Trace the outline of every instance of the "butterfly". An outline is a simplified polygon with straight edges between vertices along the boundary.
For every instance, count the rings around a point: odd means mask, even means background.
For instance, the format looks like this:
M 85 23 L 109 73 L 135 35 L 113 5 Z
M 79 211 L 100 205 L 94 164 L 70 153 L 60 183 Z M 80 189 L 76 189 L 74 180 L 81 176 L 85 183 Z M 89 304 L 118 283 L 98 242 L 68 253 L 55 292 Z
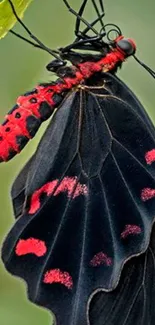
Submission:
M 57 51 L 48 49 L 37 39 L 33 37 L 38 47 L 51 53 L 56 58 L 47 65 L 47 69 L 59 76 L 55 82 L 41 84 L 17 99 L 17 103 L 9 113 L 0 129 L 0 161 L 7 161 L 17 154 L 35 134 L 43 121 L 52 116 L 52 120 L 41 140 L 35 153 L 22 170 L 13 185 L 11 194 L 16 222 L 4 241 L 2 252 L 2 258 L 7 271 L 24 279 L 28 285 L 28 296 L 31 301 L 49 309 L 54 313 L 56 325 L 85 325 L 89 324 L 124 325 L 153 324 L 155 299 L 153 282 L 154 276 L 154 238 L 150 239 L 155 215 L 155 172 L 154 168 L 155 156 L 155 129 L 146 112 L 139 101 L 129 88 L 116 75 L 118 69 L 128 57 L 133 56 L 154 78 L 154 72 L 135 57 L 136 45 L 132 39 L 126 39 L 116 25 L 110 24 L 111 29 L 107 32 L 108 24 L 103 24 L 104 9 L 102 0 L 92 1 L 97 17 L 91 24 L 82 17 L 88 0 L 83 1 L 78 13 L 64 0 L 67 7 L 76 16 L 75 33 L 76 38 L 73 43 Z M 115 28 L 117 35 L 114 40 L 110 40 L 110 32 Z M 17 15 L 11 0 L 10 5 L 19 22 L 25 26 Z M 102 25 L 99 33 L 95 27 L 98 22 Z M 86 24 L 85 28 L 81 30 L 81 23 Z M 143 313 L 139 309 L 143 302 Z M 33 42 L 27 41 L 35 46 Z

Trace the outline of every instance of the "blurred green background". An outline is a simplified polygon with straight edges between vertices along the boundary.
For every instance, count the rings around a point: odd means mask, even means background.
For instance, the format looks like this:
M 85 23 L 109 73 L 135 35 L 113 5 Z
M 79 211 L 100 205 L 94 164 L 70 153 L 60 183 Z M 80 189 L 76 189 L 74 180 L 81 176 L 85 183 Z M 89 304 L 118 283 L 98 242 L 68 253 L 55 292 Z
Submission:
M 0 41 L 0 121 L 2 121 L 5 115 L 15 103 L 17 96 L 31 89 L 39 82 L 51 80 L 51 75 L 46 71 L 45 66 L 52 59 L 48 54 L 34 48 L 10 34 Z M 104 0 L 106 15 L 105 22 L 112 22 L 118 24 L 125 36 L 135 38 L 137 45 L 137 56 L 144 62 L 155 70 L 155 23 L 154 19 L 155 13 L 155 0 Z M 27 10 L 24 17 L 24 21 L 31 30 L 37 36 L 47 45 L 52 48 L 63 46 L 73 40 L 74 22 L 74 17 L 67 10 L 61 0 L 34 0 Z M 1 262 L 0 265 L 0 325 L 47 325 L 51 324 L 51 318 L 48 312 L 29 303 L 26 297 L 26 286 L 20 279 L 14 278 L 6 272 Z M 0 240 L 1 244 L 14 221 L 10 199 L 10 190 L 12 182 L 22 166 L 28 159 L 34 151 L 45 126 L 43 126 L 36 137 L 19 156 L 17 156 L 11 161 L 0 166 L 0 200 L 1 204 L 0 221 Z M 124 64 L 122 69 L 118 74 L 131 88 L 139 98 L 150 115 L 155 122 L 155 86 L 153 78 L 131 58 Z M 94 12 L 91 6 L 91 1 L 89 0 L 87 14 L 91 22 L 94 16 Z M 69 0 L 76 10 L 83 0 Z M 22 28 L 16 24 L 15 30 L 24 35 Z

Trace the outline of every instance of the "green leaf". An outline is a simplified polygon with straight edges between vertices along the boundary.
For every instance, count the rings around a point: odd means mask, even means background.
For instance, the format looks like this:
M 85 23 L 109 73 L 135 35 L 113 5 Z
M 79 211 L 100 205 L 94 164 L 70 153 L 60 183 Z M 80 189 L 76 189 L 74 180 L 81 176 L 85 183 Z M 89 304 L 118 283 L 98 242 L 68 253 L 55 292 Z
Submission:
M 15 25 L 16 21 L 17 21 L 13 12 L 10 4 L 8 0 L 3 0 L 1 1 L 0 2 L 0 39 L 6 35 L 11 28 Z M 12 0 L 12 2 L 15 8 L 16 12 L 20 18 L 22 18 L 24 13 L 24 12 L 31 2 L 33 0 Z

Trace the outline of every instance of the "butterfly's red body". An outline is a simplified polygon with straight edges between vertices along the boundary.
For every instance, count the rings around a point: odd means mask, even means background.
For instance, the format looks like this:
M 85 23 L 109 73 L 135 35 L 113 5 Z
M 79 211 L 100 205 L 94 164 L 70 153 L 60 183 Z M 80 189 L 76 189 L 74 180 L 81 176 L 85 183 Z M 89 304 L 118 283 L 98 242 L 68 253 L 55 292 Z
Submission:
M 17 153 L 19 153 L 29 140 L 33 137 L 43 121 L 44 121 L 51 116 L 55 108 L 60 104 L 64 97 L 63 93 L 70 90 L 75 86 L 82 83 L 96 73 L 101 71 L 105 72 L 113 70 L 123 62 L 127 56 L 121 49 L 116 47 L 115 49 L 110 52 L 103 58 L 96 62 L 87 62 L 81 63 L 76 66 L 71 65 L 70 70 L 72 73 L 72 77 L 66 75 L 64 78 L 50 84 L 37 86 L 32 92 L 18 97 L 16 104 L 17 104 L 6 116 L 6 120 L 0 127 L 0 161 L 7 161 L 13 157 Z M 135 46 L 132 40 L 129 41 L 135 50 Z M 46 104 L 42 109 L 42 103 Z

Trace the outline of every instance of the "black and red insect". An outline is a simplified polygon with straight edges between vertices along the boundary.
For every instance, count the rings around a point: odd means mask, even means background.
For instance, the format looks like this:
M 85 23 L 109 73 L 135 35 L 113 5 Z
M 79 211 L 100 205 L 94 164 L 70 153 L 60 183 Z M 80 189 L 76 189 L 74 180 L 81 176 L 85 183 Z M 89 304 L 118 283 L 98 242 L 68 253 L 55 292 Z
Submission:
M 154 72 L 135 57 L 136 45 L 132 39 L 126 39 L 116 25 L 103 25 L 104 10 L 102 0 L 92 0 L 91 4 L 96 10 L 97 18 L 90 24 L 82 17 L 88 0 L 83 1 L 78 13 L 71 8 L 66 0 L 62 0 L 76 17 L 75 42 L 57 51 L 49 50 L 32 34 L 17 16 L 18 20 L 37 43 L 30 41 L 20 36 L 28 42 L 51 53 L 55 58 L 46 68 L 58 76 L 58 81 L 39 85 L 33 90 L 19 97 L 15 106 L 8 114 L 4 123 L 0 128 L 0 161 L 7 161 L 20 151 L 35 134 L 42 122 L 52 115 L 52 119 L 35 153 L 14 182 L 11 192 L 16 222 L 5 240 L 2 251 L 2 259 L 8 271 L 23 278 L 28 283 L 28 295 L 30 300 L 51 310 L 55 315 L 57 325 L 117 325 L 153 325 L 155 320 L 155 245 L 153 235 L 150 241 L 155 212 L 155 129 L 141 104 L 131 91 L 116 75 L 117 70 L 128 57 L 132 56 L 154 76 Z M 114 28 L 117 34 L 115 40 L 110 40 L 110 33 Z M 97 32 L 95 25 L 101 23 L 101 31 Z M 81 22 L 85 24 L 85 28 L 81 30 Z M 16 16 L 16 13 L 11 1 L 9 1 Z M 71 64 L 67 65 L 68 60 Z

